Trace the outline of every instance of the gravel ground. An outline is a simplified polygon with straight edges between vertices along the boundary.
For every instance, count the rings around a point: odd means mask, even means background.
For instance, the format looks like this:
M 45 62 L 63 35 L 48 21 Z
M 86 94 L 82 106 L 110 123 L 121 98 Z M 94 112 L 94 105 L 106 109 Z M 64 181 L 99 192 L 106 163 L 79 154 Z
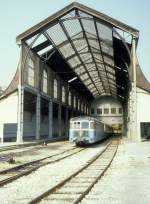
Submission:
M 97 203 L 102 204 L 149 204 L 150 202 L 150 146 L 150 142 L 146 142 L 142 143 L 125 143 L 120 145 L 116 156 L 112 164 L 110 169 L 106 172 L 102 179 L 97 183 L 91 191 L 89 195 L 81 202 L 84 204 L 93 204 Z
M 56 142 L 50 143 L 46 146 L 39 145 L 37 146 L 27 147 L 22 149 L 10 150 L 6 153 L 7 152 L 1 153 L 0 152 L 0 157 L 8 155 L 8 157 L 13 157 L 15 161 L 15 163 L 13 164 L 9 164 L 8 162 L 4 161 L 0 161 L 0 171 L 5 169 L 13 167 L 21 164 L 24 163 L 39 159 L 58 153 L 61 151 L 63 151 L 74 147 L 74 145 L 75 144 L 64 141 L 66 142 Z
M 54 186 L 62 180 L 68 177 L 69 174 L 71 174 L 84 165 L 94 156 L 98 153 L 104 149 L 105 145 L 104 144 L 102 145 L 92 146 L 69 158 L 63 160 L 63 161 L 45 166 L 39 169 L 31 174 L 27 176 L 25 176 L 7 185 L 6 185 L 0 189 L 0 203 L 5 204 L 23 204 L 28 203 L 32 199 L 36 197 L 49 189 L 49 188 Z

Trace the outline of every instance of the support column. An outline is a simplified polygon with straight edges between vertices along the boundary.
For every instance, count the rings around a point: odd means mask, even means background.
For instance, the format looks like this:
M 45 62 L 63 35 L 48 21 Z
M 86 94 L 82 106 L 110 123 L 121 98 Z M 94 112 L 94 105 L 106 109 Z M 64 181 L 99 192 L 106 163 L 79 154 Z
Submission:
M 63 136 L 62 135 L 61 124 L 61 103 L 59 103 L 58 112 L 58 119 L 59 133 L 59 137 Z
M 53 128 L 52 130 L 53 124 L 53 103 L 51 99 L 49 102 L 49 129 L 48 138 L 51 139 L 52 137 L 52 136 Z
M 137 39 L 133 38 L 132 47 L 132 70 L 133 76 L 132 81 L 133 79 L 132 83 L 131 98 L 130 110 L 131 112 L 130 116 L 131 115 L 130 125 L 131 127 L 131 137 L 133 141 L 140 141 L 140 138 L 138 137 L 137 126 L 137 100 L 136 83 L 136 40 Z
M 41 116 L 41 99 L 40 94 L 37 94 L 36 103 L 36 140 L 39 140 L 40 138 L 40 130 Z
M 68 137 L 69 124 L 68 117 L 68 107 L 66 107 L 65 121 L 65 136 Z
M 24 113 L 24 90 L 23 86 L 20 86 L 19 84 L 18 89 L 18 120 L 17 135 L 17 143 L 22 143 L 23 141 L 23 123 L 24 121 L 23 122 L 24 115 L 23 117 Z

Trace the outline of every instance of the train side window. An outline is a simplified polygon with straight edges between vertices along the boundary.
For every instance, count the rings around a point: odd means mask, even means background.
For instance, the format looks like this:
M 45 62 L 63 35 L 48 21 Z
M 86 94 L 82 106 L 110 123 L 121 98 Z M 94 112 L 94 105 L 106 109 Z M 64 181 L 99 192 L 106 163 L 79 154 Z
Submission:
M 97 114 L 101 115 L 102 113 L 102 109 L 100 108 L 97 109 Z
M 80 129 L 80 122 L 74 122 L 74 129 Z
M 116 108 L 111 108 L 111 114 L 116 114 Z
M 109 109 L 108 108 L 104 108 L 104 114 L 109 114 Z
M 82 122 L 82 128 L 84 129 L 88 129 L 89 127 L 89 122 Z

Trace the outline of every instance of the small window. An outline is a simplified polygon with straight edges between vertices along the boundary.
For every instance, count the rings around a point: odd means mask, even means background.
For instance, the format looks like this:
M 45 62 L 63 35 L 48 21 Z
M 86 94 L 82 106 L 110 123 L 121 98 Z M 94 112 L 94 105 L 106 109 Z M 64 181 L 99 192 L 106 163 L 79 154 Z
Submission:
M 48 78 L 47 74 L 47 70 L 44 69 L 43 72 L 43 88 L 42 86 L 43 92 L 47 93 L 47 84 L 48 80 L 47 76 Z
M 111 108 L 111 114 L 116 114 L 116 108 Z
M 82 128 L 84 129 L 88 129 L 89 127 L 89 122 L 82 122 Z
M 94 108 L 91 109 L 91 114 L 94 114 Z
M 100 115 L 102 114 L 102 109 L 100 108 L 97 109 L 97 114 Z
M 70 107 L 71 105 L 71 92 L 69 92 L 68 103 Z
M 78 99 L 78 110 L 80 110 L 80 99 Z
M 74 95 L 74 108 L 76 108 L 76 97 Z
M 58 94 L 58 88 L 57 81 L 58 80 L 54 79 L 54 98 L 56 98 L 57 100 Z
M 104 108 L 104 114 L 109 114 L 109 109 L 108 108 Z
M 122 108 L 119 108 L 119 114 L 122 114 L 123 111 Z
M 65 91 L 65 87 L 63 85 L 62 90 L 62 102 L 65 103 L 66 92 Z
M 28 84 L 32 86 L 34 86 L 34 70 L 35 72 L 34 68 L 35 70 L 33 59 L 29 56 L 27 59 L 28 74 Z

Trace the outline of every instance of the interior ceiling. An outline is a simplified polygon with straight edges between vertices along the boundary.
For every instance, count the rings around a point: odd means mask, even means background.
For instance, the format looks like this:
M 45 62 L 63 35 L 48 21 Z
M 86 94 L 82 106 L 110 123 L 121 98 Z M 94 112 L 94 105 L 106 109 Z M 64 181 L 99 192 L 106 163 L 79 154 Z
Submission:
M 33 37 L 26 40 L 25 43 L 29 45 L 35 40 L 35 42 L 32 47 L 33 52 L 36 52 L 44 62 L 48 64 L 67 81 L 68 81 L 77 75 L 77 79 L 73 82 L 69 84 L 79 90 L 77 91 L 84 93 L 86 92 L 89 99 L 95 98 L 102 95 L 110 95 L 114 97 L 120 97 L 120 99 L 124 99 L 128 90 L 129 84 L 129 77 L 128 68 L 130 64 L 130 59 L 126 48 L 123 42 L 118 37 L 113 26 L 91 15 L 76 8 L 57 19 L 55 23 L 42 30 L 40 34 L 37 34 Z M 128 35 L 130 38 L 127 45 L 130 50 L 132 37 L 129 33 Z

